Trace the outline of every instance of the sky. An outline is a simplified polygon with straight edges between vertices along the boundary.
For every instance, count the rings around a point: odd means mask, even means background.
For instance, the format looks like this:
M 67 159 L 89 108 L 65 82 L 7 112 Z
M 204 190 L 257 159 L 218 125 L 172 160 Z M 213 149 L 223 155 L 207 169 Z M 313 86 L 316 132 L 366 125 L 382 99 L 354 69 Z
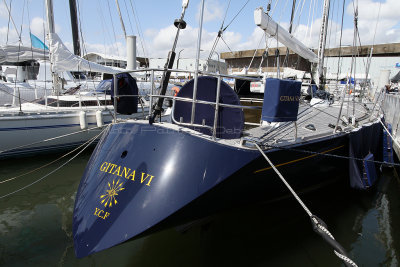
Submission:
M 276 40 L 267 36 L 254 23 L 253 13 L 256 8 L 262 6 L 266 11 L 267 3 L 271 4 L 270 16 L 286 29 L 289 27 L 292 4 L 293 0 L 205 0 L 201 50 L 201 57 L 208 57 L 221 25 L 227 26 L 213 56 L 217 59 L 218 53 L 276 46 Z M 182 9 L 181 0 L 118 0 L 127 34 L 137 36 L 137 50 L 138 56 L 165 58 L 172 47 L 177 30 L 173 25 L 174 20 L 180 17 Z M 353 45 L 354 27 L 354 12 L 358 9 L 358 26 L 361 45 L 400 42 L 400 0 L 345 0 L 342 37 L 342 45 Z M 120 21 L 115 0 L 77 0 L 78 14 L 84 52 L 97 52 L 122 57 L 126 56 L 125 40 Z M 45 0 L 2 0 L 0 4 L 0 45 L 18 44 L 20 37 L 23 45 L 30 46 L 29 32 L 44 40 L 46 24 Z M 323 0 L 296 0 L 296 8 L 293 26 L 293 35 L 311 48 L 317 48 Z M 190 0 L 184 19 L 187 23 L 187 28 L 181 31 L 176 50 L 181 58 L 194 57 L 197 43 L 201 5 L 201 0 Z M 55 24 L 56 31 L 68 48 L 72 50 L 72 36 L 68 0 L 53 0 Z M 329 36 L 327 47 L 339 47 L 343 4 L 344 0 L 331 0 Z M 12 12 L 10 21 L 8 9 Z

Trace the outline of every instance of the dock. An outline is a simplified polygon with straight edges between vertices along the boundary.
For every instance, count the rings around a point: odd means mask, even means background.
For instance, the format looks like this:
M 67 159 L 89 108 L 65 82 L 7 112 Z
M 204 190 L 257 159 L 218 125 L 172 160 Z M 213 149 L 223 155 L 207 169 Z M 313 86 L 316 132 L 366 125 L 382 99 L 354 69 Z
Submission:
M 400 143 L 400 134 L 399 130 L 400 124 L 400 95 L 398 94 L 386 94 L 385 98 L 384 99 L 383 109 L 385 113 L 385 120 L 386 122 L 391 124 L 392 126 L 392 135 L 397 142 L 393 142 L 393 148 L 398 157 L 400 158 L 400 148 L 398 144 Z

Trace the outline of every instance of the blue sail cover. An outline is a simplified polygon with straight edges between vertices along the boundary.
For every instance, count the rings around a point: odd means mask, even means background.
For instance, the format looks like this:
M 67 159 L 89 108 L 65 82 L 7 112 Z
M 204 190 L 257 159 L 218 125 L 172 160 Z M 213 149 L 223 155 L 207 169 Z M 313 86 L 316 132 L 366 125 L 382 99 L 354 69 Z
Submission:
M 368 182 L 368 180 L 373 183 L 376 179 L 374 179 L 375 163 L 370 162 L 371 158 L 377 160 L 381 160 L 382 134 L 382 125 L 378 122 L 367 126 L 363 126 L 362 128 L 349 134 L 349 154 L 350 158 L 349 163 L 349 167 L 350 185 L 352 188 L 364 190 L 373 185 Z M 362 159 L 364 160 L 357 160 Z
M 301 82 L 297 81 L 290 80 L 286 80 L 271 78 L 267 78 L 265 84 L 264 99 L 262 111 L 262 120 L 270 122 L 275 122 L 296 121 L 297 119 L 301 89 Z
M 238 108 L 219 107 L 217 126 L 217 138 L 230 139 L 240 138 L 242 132 L 244 127 L 244 115 L 242 109 Z M 216 101 L 216 97 L 218 78 L 206 76 L 202 76 L 198 77 L 197 94 L 196 99 L 205 101 L 214 102 Z M 196 124 L 202 125 L 203 121 L 204 120 L 206 126 L 214 127 L 215 106 L 208 104 L 202 104 L 198 103 L 196 106 L 194 122 Z M 175 104 L 174 115 L 174 119 L 179 122 L 181 121 L 185 123 L 190 123 L 191 119 L 192 103 L 177 100 Z M 222 81 L 221 82 L 219 103 L 235 105 L 240 105 L 240 101 L 237 95 L 229 85 Z M 177 95 L 177 97 L 182 97 L 192 99 L 193 95 L 194 80 L 192 79 L 183 86 Z M 212 131 L 207 128 L 199 128 L 194 129 L 208 135 L 212 135 Z
M 131 115 L 129 114 L 137 113 L 138 97 L 137 98 L 138 93 L 138 89 L 136 81 L 130 74 L 126 73 L 122 73 L 117 75 L 117 83 L 118 87 L 117 94 L 120 95 L 124 95 L 126 96 L 117 97 L 117 107 L 116 111 L 120 114 Z M 114 75 L 111 84 L 111 93 L 112 101 L 114 101 Z
M 49 50 L 49 48 L 37 37 L 31 33 L 30 34 L 30 35 L 32 47 L 46 50 Z

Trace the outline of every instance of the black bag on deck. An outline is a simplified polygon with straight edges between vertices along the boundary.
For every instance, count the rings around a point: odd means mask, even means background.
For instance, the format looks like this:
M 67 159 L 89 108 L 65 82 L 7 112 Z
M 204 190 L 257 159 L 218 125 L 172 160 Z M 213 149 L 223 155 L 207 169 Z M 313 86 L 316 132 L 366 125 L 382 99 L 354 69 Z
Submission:
M 138 99 L 137 94 L 138 96 L 138 89 L 136 81 L 130 74 L 127 73 L 117 74 L 117 96 L 118 94 L 117 101 L 117 106 L 116 111 L 120 114 L 129 115 L 137 112 Z M 111 98 L 114 105 L 114 76 L 111 85 Z

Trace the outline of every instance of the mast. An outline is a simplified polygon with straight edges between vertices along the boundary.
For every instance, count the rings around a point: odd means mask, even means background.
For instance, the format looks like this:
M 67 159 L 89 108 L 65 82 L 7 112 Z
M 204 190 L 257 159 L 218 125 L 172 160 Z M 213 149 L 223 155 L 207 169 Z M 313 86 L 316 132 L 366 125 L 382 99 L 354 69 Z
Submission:
M 202 0 L 201 3 L 200 23 L 199 28 L 198 35 L 198 39 L 196 51 L 196 61 L 194 77 L 193 97 L 192 107 L 191 118 L 191 124 L 195 123 L 194 122 L 195 116 L 196 101 L 197 93 L 197 89 L 199 66 L 200 50 L 201 46 L 202 28 L 203 24 L 204 4 L 204 0 Z
M 46 13 L 47 19 L 48 33 L 48 37 L 50 45 L 49 50 L 50 64 L 50 68 L 52 75 L 53 89 L 55 94 L 59 95 L 60 91 L 60 85 L 59 81 L 58 76 L 54 71 L 54 56 L 53 52 L 54 53 L 52 45 L 53 45 L 52 36 L 55 32 L 54 21 L 53 4 L 53 0 L 46 0 Z
M 127 39 L 127 36 L 124 24 L 121 13 L 118 0 L 115 0 L 116 2 L 118 12 L 122 29 L 124 33 L 125 39 Z
M 292 32 L 292 30 L 294 15 L 296 3 L 296 0 L 293 0 L 292 4 L 292 8 L 290 22 L 289 28 L 288 31 L 290 35 Z M 286 67 L 288 67 L 289 59 L 289 48 L 287 48 L 286 51 L 286 55 L 285 59 L 286 63 Z
M 74 54 L 80 56 L 81 56 L 80 44 L 79 35 L 78 24 L 77 11 L 76 0 L 69 0 L 70 12 L 71 23 L 73 42 Z
M 330 0 L 324 0 L 323 12 L 322 17 L 322 21 L 320 35 L 318 47 L 318 63 L 317 67 L 316 84 L 320 87 L 318 88 L 323 89 L 325 84 L 324 69 L 324 57 L 326 42 L 328 23 L 329 12 L 330 4 Z

